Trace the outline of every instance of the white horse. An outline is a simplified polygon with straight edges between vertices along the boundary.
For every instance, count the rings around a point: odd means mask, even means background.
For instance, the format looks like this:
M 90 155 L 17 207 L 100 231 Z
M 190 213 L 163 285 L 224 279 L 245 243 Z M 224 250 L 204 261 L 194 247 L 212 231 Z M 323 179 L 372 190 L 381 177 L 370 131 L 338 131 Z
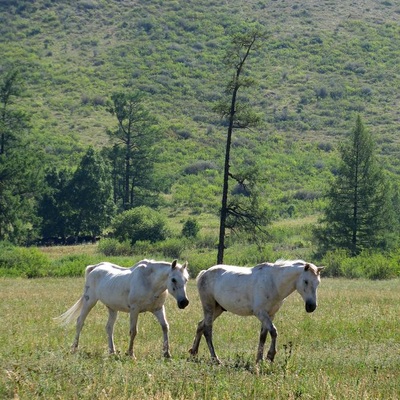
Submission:
M 108 337 L 109 353 L 115 353 L 113 334 L 114 325 L 119 311 L 130 313 L 130 341 L 127 354 L 135 358 L 133 351 L 133 344 L 137 331 L 137 323 L 139 314 L 148 311 L 153 313 L 162 327 L 163 335 L 163 353 L 165 357 L 170 358 L 168 333 L 169 327 L 166 317 L 164 304 L 169 291 L 174 297 L 180 309 L 184 309 L 189 303 L 186 293 L 186 287 L 189 276 L 187 269 L 187 261 L 182 267 L 175 259 L 172 263 L 149 260 L 142 260 L 129 269 L 107 262 L 103 262 L 96 265 L 91 265 L 86 268 L 84 292 L 80 299 L 68 310 L 57 318 L 62 324 L 67 324 L 77 317 L 76 334 L 72 347 L 72 352 L 78 348 L 79 338 L 85 320 L 90 311 L 99 300 L 107 306 L 109 314 L 106 330 Z
M 250 268 L 222 265 L 217 265 L 199 273 L 197 280 L 197 284 L 205 318 L 199 322 L 195 338 L 192 347 L 189 351 L 193 356 L 197 355 L 201 338 L 204 334 L 212 358 L 215 362 L 221 363 L 215 352 L 212 340 L 212 329 L 214 320 L 226 310 L 241 316 L 256 316 L 261 322 L 261 330 L 257 354 L 256 363 L 263 359 L 264 345 L 269 331 L 272 339 L 267 358 L 272 362 L 276 353 L 277 330 L 273 323 L 274 316 L 281 306 L 285 298 L 297 289 L 305 302 L 305 308 L 307 312 L 313 312 L 317 306 L 317 288 L 320 282 L 320 272 L 323 268 L 300 260 L 292 261 L 278 260 L 275 264 L 266 263 Z

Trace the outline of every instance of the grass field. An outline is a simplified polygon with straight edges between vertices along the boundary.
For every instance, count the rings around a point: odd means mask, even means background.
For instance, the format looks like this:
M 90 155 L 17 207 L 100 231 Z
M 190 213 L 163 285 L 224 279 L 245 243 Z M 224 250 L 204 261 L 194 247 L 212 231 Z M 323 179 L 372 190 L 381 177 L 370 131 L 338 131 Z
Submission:
M 274 320 L 278 330 L 278 351 L 274 364 L 265 363 L 256 368 L 254 363 L 260 325 L 255 318 L 241 318 L 226 313 L 215 322 L 214 343 L 223 366 L 211 365 L 205 342 L 201 343 L 199 361 L 187 361 L 188 353 L 201 312 L 194 281 L 189 282 L 188 293 L 191 303 L 185 310 L 178 310 L 171 297 L 167 303 L 167 313 L 170 324 L 171 360 L 165 361 L 161 356 L 162 339 L 161 330 L 151 314 L 142 315 L 139 320 L 139 332 L 135 344 L 137 360 L 133 361 L 124 355 L 128 342 L 128 315 L 121 314 L 116 324 L 115 339 L 119 354 L 109 357 L 104 327 L 107 317 L 105 307 L 98 304 L 89 316 L 82 333 L 80 350 L 73 355 L 68 351 L 74 335 L 74 327 L 61 328 L 51 319 L 70 307 L 80 295 L 83 285 L 83 278 L 49 279 L 0 279 L 0 398 L 7 399 L 291 399 L 400 399 L 400 331 L 399 327 L 400 305 L 400 280 L 372 282 L 373 281 L 323 279 L 319 291 L 319 306 L 313 314 L 307 314 L 298 293 L 290 296 Z

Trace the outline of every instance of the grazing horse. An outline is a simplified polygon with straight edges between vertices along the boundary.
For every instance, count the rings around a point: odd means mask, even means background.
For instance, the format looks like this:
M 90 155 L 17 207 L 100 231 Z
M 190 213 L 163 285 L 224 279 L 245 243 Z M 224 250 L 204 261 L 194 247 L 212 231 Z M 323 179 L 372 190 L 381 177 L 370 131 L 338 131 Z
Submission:
M 109 314 L 106 330 L 108 337 L 109 353 L 115 353 L 113 334 L 114 327 L 118 311 L 130 313 L 130 341 L 127 354 L 135 358 L 133 351 L 133 344 L 137 331 L 137 323 L 139 314 L 148 311 L 153 313 L 162 327 L 163 335 L 163 353 L 165 357 L 170 358 L 168 333 L 169 327 L 166 317 L 164 304 L 169 291 L 174 297 L 180 309 L 184 309 L 189 303 L 186 293 L 186 287 L 188 280 L 187 261 L 182 267 L 175 259 L 172 263 L 150 260 L 142 260 L 129 269 L 105 262 L 86 267 L 84 292 L 80 299 L 68 310 L 57 318 L 61 323 L 66 324 L 70 322 L 79 315 L 76 326 L 76 335 L 72 347 L 72 352 L 78 348 L 79 338 L 85 319 L 98 300 L 107 306 Z
M 272 339 L 267 358 L 272 362 L 276 353 L 277 330 L 273 323 L 274 316 L 281 306 L 286 297 L 296 290 L 300 293 L 305 303 L 306 312 L 313 312 L 317 306 L 317 288 L 320 282 L 320 272 L 323 268 L 301 260 L 291 261 L 278 260 L 274 263 L 264 263 L 251 268 L 223 265 L 217 265 L 200 272 L 197 278 L 197 285 L 203 309 L 204 319 L 199 322 L 195 338 L 192 347 L 189 351 L 192 356 L 197 355 L 201 338 L 204 334 L 212 358 L 215 362 L 221 363 L 215 352 L 212 340 L 212 329 L 214 320 L 226 310 L 241 316 L 256 316 L 261 322 L 261 330 L 257 354 L 256 363 L 263 359 L 264 347 L 268 331 Z

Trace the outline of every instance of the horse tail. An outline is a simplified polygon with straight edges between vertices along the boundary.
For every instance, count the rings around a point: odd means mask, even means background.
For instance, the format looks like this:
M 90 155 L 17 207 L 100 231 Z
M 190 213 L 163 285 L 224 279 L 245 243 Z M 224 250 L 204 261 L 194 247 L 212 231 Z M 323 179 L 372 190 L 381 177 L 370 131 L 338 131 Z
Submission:
M 62 314 L 59 316 L 54 318 L 54 320 L 58 321 L 59 324 L 63 326 L 67 325 L 77 318 L 80 313 L 83 306 L 84 299 L 84 295 L 82 295 L 78 301 L 70 308 Z M 85 274 L 85 281 L 86 283 L 89 273 L 97 267 L 97 265 L 90 265 L 86 267 Z
M 84 299 L 84 296 L 80 296 L 82 297 L 70 308 L 58 317 L 54 318 L 59 324 L 63 326 L 68 325 L 72 321 L 76 319 L 82 308 Z

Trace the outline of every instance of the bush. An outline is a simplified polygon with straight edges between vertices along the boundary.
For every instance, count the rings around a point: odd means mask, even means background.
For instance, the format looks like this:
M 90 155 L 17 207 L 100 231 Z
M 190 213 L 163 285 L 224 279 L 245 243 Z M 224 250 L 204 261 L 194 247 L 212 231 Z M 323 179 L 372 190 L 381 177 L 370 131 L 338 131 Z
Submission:
M 182 235 L 187 238 L 196 238 L 200 230 L 200 226 L 195 218 L 188 218 L 190 219 L 186 220 L 183 226 L 182 231 Z
M 80 277 L 84 276 L 85 270 L 88 265 L 97 264 L 98 262 L 94 257 L 88 255 L 83 254 L 79 255 L 73 255 L 67 256 L 55 261 L 52 266 L 48 274 L 49 276 L 58 277 Z
M 348 257 L 348 253 L 344 250 L 337 250 L 333 251 L 328 251 L 322 260 L 322 265 L 326 266 L 323 272 L 324 276 L 337 277 L 343 276 L 342 265 L 343 261 Z
M 149 241 L 152 243 L 159 241 L 165 240 L 168 235 L 168 231 L 166 225 L 166 219 L 158 212 L 146 206 L 141 206 L 126 211 L 117 216 L 114 220 L 111 227 L 113 232 L 113 236 L 121 242 L 129 241 L 132 245 L 138 241 Z
M 323 264 L 326 265 L 326 269 L 323 275 L 335 277 L 344 277 L 350 279 L 365 278 L 375 280 L 380 279 L 390 279 L 400 276 L 400 269 L 399 264 L 395 257 L 386 255 L 379 253 L 371 253 L 370 251 L 366 251 L 355 257 L 349 257 L 347 253 L 343 250 L 335 250 L 337 251 L 327 253 L 323 260 Z
M 133 252 L 131 244 L 128 240 L 120 242 L 116 239 L 112 238 L 107 238 L 105 239 L 101 239 L 98 245 L 98 251 L 107 256 L 124 256 L 131 255 Z
M 216 170 L 218 169 L 215 163 L 211 161 L 204 161 L 200 160 L 190 165 L 185 167 L 184 172 L 185 174 L 192 175 L 196 175 L 204 171 L 209 170 Z
M 181 238 L 171 238 L 161 242 L 157 243 L 156 248 L 157 252 L 162 253 L 165 258 L 179 259 L 184 250 L 187 248 L 187 242 L 185 239 Z
M 185 255 L 181 255 L 183 260 L 187 259 L 189 263 L 188 268 L 189 273 L 191 278 L 192 279 L 196 278 L 200 271 L 207 269 L 216 264 L 216 252 L 199 253 L 191 251 L 189 255 L 188 253 L 186 258 Z
M 132 250 L 133 254 L 140 255 L 141 258 L 153 258 L 149 255 L 153 254 L 154 250 L 153 252 L 154 245 L 152 245 L 150 241 L 143 241 L 139 240 L 135 242 L 136 243 L 132 246 Z
M 36 278 L 45 276 L 50 267 L 50 261 L 46 255 L 45 255 L 36 248 L 29 248 L 15 247 L 9 244 L 2 242 L 4 243 L 0 243 L 0 276 L 15 277 Z

